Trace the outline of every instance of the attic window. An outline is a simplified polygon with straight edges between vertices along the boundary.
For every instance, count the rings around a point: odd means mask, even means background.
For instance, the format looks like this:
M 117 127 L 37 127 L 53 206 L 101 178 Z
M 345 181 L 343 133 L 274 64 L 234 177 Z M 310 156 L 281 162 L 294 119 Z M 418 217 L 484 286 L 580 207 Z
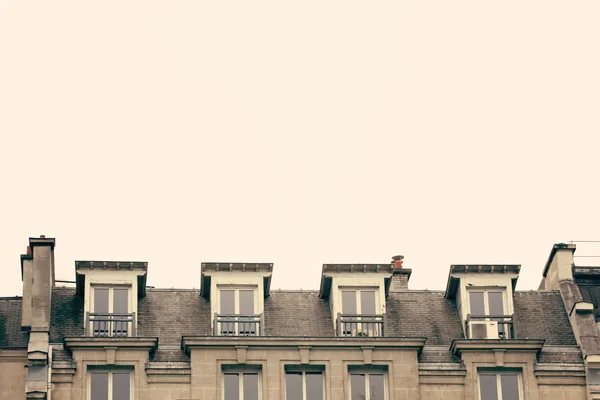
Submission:
M 506 311 L 507 307 L 506 291 L 495 288 L 491 289 L 481 288 L 473 288 L 468 290 L 469 298 L 469 305 L 470 313 L 467 317 L 467 335 L 469 338 L 508 339 L 514 337 L 512 315 L 507 315 Z
M 260 334 L 262 315 L 257 313 L 257 290 L 253 287 L 236 287 L 224 286 L 218 288 L 219 298 L 218 311 L 220 312 L 216 315 L 214 323 L 216 334 L 223 336 L 255 336 Z

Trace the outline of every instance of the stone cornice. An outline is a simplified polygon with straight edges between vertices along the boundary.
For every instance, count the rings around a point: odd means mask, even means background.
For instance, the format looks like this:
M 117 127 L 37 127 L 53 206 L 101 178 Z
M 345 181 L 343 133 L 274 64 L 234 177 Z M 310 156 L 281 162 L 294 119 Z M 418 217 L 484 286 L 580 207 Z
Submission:
M 0 363 L 4 361 L 9 362 L 20 362 L 27 363 L 27 348 L 12 348 L 8 349 L 6 348 L 0 348 Z
M 158 345 L 158 337 L 73 337 L 66 337 L 64 340 L 64 345 L 67 350 L 86 349 L 112 348 L 121 349 L 145 349 L 151 352 L 155 351 Z
M 315 337 L 311 338 L 303 337 L 267 337 L 263 336 L 251 337 L 194 336 L 184 336 L 182 339 L 182 348 L 188 355 L 192 348 L 218 347 L 251 348 L 267 348 L 271 347 L 282 348 L 317 348 L 340 349 L 370 349 L 374 350 L 392 348 L 399 348 L 412 349 L 420 351 L 423 347 L 426 341 L 426 337 L 391 337 L 369 338 L 327 337 Z
M 450 349 L 452 353 L 458 356 L 463 352 L 468 351 L 480 352 L 483 351 L 495 351 L 499 350 L 504 351 L 531 352 L 539 352 L 542 348 L 545 340 L 539 339 L 454 339 L 451 345 Z

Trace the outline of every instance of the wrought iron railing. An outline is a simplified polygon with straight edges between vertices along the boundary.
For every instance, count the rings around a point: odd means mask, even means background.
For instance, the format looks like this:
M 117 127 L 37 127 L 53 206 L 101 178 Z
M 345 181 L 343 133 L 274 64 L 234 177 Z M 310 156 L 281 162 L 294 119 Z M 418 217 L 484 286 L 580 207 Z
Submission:
M 337 336 L 364 337 L 380 337 L 384 336 L 384 315 L 343 314 L 338 313 L 336 328 L 336 332 Z
M 264 327 L 263 314 L 245 315 L 237 315 L 215 314 L 213 323 L 214 331 L 214 335 L 223 336 L 264 336 Z
M 475 315 L 467 315 L 466 326 L 469 327 L 471 322 L 478 321 L 495 321 L 497 325 L 498 335 L 498 339 L 511 339 L 515 338 L 514 333 L 514 324 L 512 315 L 495 315 L 473 316 Z M 469 329 L 467 329 L 467 338 L 469 338 Z
M 114 314 L 116 313 L 86 313 L 86 321 L 85 336 L 103 337 L 119 337 L 136 336 L 136 313 Z

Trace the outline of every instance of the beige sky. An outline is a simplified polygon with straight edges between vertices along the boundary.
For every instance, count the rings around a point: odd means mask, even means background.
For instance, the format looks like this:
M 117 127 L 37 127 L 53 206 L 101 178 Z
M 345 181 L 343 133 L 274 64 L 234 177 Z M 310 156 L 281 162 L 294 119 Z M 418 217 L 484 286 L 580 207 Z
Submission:
M 410 288 L 444 289 L 451 263 L 522 263 L 519 289 L 536 289 L 552 243 L 573 240 L 600 240 L 599 166 L 600 124 L 600 3 L 596 1 L 344 1 L 43 1 L 1 0 L 0 5 L 0 297 L 21 294 L 19 259 L 30 235 L 56 237 L 57 279 L 74 279 L 74 259 L 149 261 L 148 284 L 160 287 L 199 287 L 200 261 L 274 261 L 273 288 L 317 289 L 322 263 L 386 263 L 393 254 L 403 254 L 413 271 Z M 590 248 L 575 254 L 600 255 L 600 246 Z

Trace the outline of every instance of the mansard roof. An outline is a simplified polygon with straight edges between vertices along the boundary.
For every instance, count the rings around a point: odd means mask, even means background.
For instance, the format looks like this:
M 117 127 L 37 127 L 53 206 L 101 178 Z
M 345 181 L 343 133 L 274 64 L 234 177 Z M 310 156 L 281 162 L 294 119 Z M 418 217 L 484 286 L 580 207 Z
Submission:
M 452 340 L 464 338 L 460 317 L 454 300 L 446 298 L 443 291 L 411 290 L 390 291 L 386 304 L 386 337 L 427 337 L 426 345 L 419 357 L 423 362 L 459 362 L 449 351 Z M 201 296 L 199 290 L 179 289 L 148 289 L 146 296 L 138 301 L 138 335 L 159 338 L 159 347 L 153 356 L 153 360 L 170 361 L 184 361 L 188 359 L 181 349 L 181 336 L 212 336 L 210 321 L 212 317 L 209 301 Z M 335 336 L 333 321 L 327 300 L 320 299 L 318 291 L 276 290 L 264 301 L 265 335 L 273 337 L 328 337 Z M 579 355 L 573 348 L 576 343 L 559 291 L 555 290 L 538 290 L 534 291 L 519 291 L 514 293 L 515 331 L 517 338 L 545 339 L 545 348 L 566 348 L 565 352 L 572 359 L 578 359 Z M 52 293 L 52 310 L 50 334 L 51 343 L 62 344 L 64 337 L 83 336 L 84 301 L 73 288 L 54 287 Z M 0 298 L 0 347 L 23 347 L 27 345 L 27 333 L 20 331 L 21 311 L 21 298 Z M 562 359 L 556 351 L 543 353 L 546 363 Z

